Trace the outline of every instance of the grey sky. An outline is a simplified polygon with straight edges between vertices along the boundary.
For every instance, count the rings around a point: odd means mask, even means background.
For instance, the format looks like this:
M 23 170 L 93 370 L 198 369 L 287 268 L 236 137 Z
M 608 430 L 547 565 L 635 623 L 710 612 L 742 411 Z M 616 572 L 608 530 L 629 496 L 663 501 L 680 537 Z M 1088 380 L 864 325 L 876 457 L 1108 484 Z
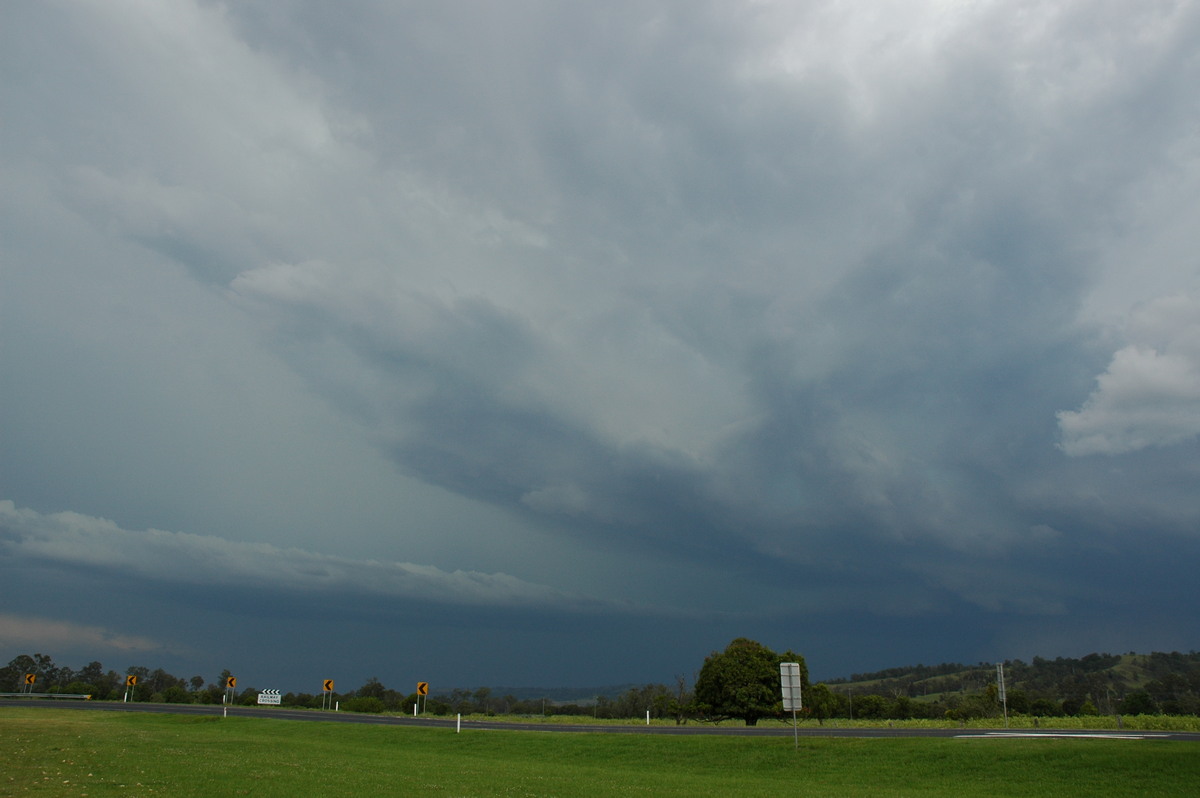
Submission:
M 805 653 L 816 677 L 909 662 L 1195 647 L 1200 469 L 1200 269 L 1193 225 L 1200 207 L 1200 3 L 916 3 L 229 3 L 78 0 L 10 7 L 0 54 L 0 648 L 212 674 L 227 667 L 264 686 L 298 687 L 320 678 L 452 684 L 668 681 L 738 634 Z

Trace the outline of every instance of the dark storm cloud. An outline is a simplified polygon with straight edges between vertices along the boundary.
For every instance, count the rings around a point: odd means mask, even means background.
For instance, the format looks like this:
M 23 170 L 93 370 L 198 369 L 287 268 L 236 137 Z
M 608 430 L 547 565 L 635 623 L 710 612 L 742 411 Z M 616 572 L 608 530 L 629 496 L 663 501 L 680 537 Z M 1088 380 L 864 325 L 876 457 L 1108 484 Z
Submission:
M 1102 640 L 1097 576 L 1122 564 L 1157 589 L 1140 605 L 1147 614 L 1195 597 L 1194 585 L 1162 560 L 1194 542 L 1200 355 L 1196 340 L 1200 284 L 1190 226 L 1200 171 L 1196 3 L 912 4 L 863 10 L 833 3 L 357 4 L 344 8 L 305 2 L 226 6 L 180 3 L 82 3 L 22 8 L 4 41 L 7 223 L 0 367 L 17 388 L 0 418 L 11 513 L 115 518 L 114 530 L 167 527 L 160 558 L 72 561 L 71 569 L 118 567 L 201 591 L 274 560 L 261 601 L 318 590 L 325 577 L 365 586 L 364 608 L 395 599 L 381 564 L 404 562 L 402 601 L 449 619 L 459 605 L 509 607 L 513 625 L 545 603 L 632 602 L 674 619 L 681 607 L 765 632 L 901 617 L 909 640 L 934 641 L 943 625 L 977 624 L 969 652 L 1018 643 L 1022 624 L 1080 626 L 1076 640 Z M 222 549 L 224 541 L 245 560 L 188 573 L 171 570 L 174 554 Z M 51 557 L 26 536 L 8 557 Z M 1182 621 L 1161 634 L 1176 642 L 1194 631 Z

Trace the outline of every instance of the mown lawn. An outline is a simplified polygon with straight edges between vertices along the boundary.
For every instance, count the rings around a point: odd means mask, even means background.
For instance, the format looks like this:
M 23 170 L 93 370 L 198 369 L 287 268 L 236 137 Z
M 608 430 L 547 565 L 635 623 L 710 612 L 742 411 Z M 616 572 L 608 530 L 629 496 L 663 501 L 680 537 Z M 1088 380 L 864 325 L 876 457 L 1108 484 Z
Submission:
M 354 725 L 238 717 L 157 715 L 41 708 L 0 709 L 1 794 L 57 796 L 349 796 L 426 793 L 448 796 L 744 795 L 933 796 L 1193 795 L 1200 780 L 1200 746 L 1189 742 L 1076 739 L 801 739 L 798 752 L 789 737 L 652 736 L 628 734 L 490 731 Z

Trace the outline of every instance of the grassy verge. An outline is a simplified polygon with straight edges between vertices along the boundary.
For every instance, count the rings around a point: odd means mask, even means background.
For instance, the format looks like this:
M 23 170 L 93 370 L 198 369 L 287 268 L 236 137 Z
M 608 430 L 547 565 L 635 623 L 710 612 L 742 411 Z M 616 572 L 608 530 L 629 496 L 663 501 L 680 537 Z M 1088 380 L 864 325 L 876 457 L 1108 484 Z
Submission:
M 1086 729 L 1109 730 L 1122 729 L 1134 731 L 1200 731 L 1200 717 L 1155 715 L 1121 716 L 1032 717 L 1014 715 L 1009 718 L 1008 729 L 1057 729 L 1080 730 Z M 963 721 L 935 719 L 879 720 L 847 719 L 827 719 L 823 725 L 812 719 L 800 719 L 800 729 L 837 728 L 937 728 L 990 729 L 1005 728 L 1003 718 L 988 718 Z M 621 719 L 596 719 L 589 716 L 556 715 L 546 716 L 487 715 L 472 714 L 463 716 L 464 722 L 477 721 L 527 723 L 583 725 L 626 726 L 646 726 L 645 718 Z M 791 727 L 791 718 L 778 719 L 764 719 L 759 722 L 760 727 Z M 675 720 L 655 718 L 650 721 L 652 726 L 676 726 Z M 729 720 L 714 725 L 725 727 L 741 727 L 745 724 L 739 720 Z M 702 722 L 691 720 L 688 725 L 696 725 Z M 451 715 L 441 719 L 453 720 L 455 716 Z
M 92 711 L 21 708 L 0 710 L 0 738 L 6 761 L 0 772 L 0 794 L 56 796 L 335 796 L 424 793 L 452 796 L 590 796 L 642 794 L 660 796 L 740 795 L 952 796 L 1185 795 L 1200 782 L 1200 757 L 1195 744 L 1165 741 L 917 739 L 882 740 L 802 739 L 798 752 L 789 738 L 699 737 L 463 731 L 406 727 L 309 723 L 243 717 L 148 715 Z

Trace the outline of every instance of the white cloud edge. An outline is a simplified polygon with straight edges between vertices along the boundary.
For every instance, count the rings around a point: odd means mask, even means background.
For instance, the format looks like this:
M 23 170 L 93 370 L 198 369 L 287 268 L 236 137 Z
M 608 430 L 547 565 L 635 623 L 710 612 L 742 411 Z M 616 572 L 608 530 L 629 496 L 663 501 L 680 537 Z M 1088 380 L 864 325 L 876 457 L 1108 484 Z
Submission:
M 1165 447 L 1186 442 L 1200 436 L 1200 299 L 1176 293 L 1141 304 L 1130 315 L 1126 326 L 1130 343 L 1115 352 L 1106 370 L 1096 377 L 1096 387 L 1077 411 L 1059 411 L 1057 418 L 1062 437 L 1058 448 L 1071 457 L 1099 454 L 1118 455 L 1153 447 Z
M 44 617 L 0 612 L 0 647 L 11 650 L 32 649 L 87 648 L 91 650 L 109 650 L 117 652 L 143 652 L 162 651 L 170 647 L 166 644 L 146 637 L 115 633 L 103 627 L 86 625 Z
M 112 521 L 68 511 L 44 514 L 16 506 L 12 500 L 0 500 L 0 553 L 7 557 L 110 570 L 136 577 L 179 584 L 252 587 L 325 595 L 367 595 L 385 599 L 412 600 L 450 605 L 590 611 L 622 609 L 619 605 L 522 580 L 509 574 L 459 570 L 449 572 L 433 566 L 410 563 L 351 559 L 292 548 L 281 548 L 267 544 L 236 542 L 214 536 L 156 530 L 134 531 L 121 528 Z

